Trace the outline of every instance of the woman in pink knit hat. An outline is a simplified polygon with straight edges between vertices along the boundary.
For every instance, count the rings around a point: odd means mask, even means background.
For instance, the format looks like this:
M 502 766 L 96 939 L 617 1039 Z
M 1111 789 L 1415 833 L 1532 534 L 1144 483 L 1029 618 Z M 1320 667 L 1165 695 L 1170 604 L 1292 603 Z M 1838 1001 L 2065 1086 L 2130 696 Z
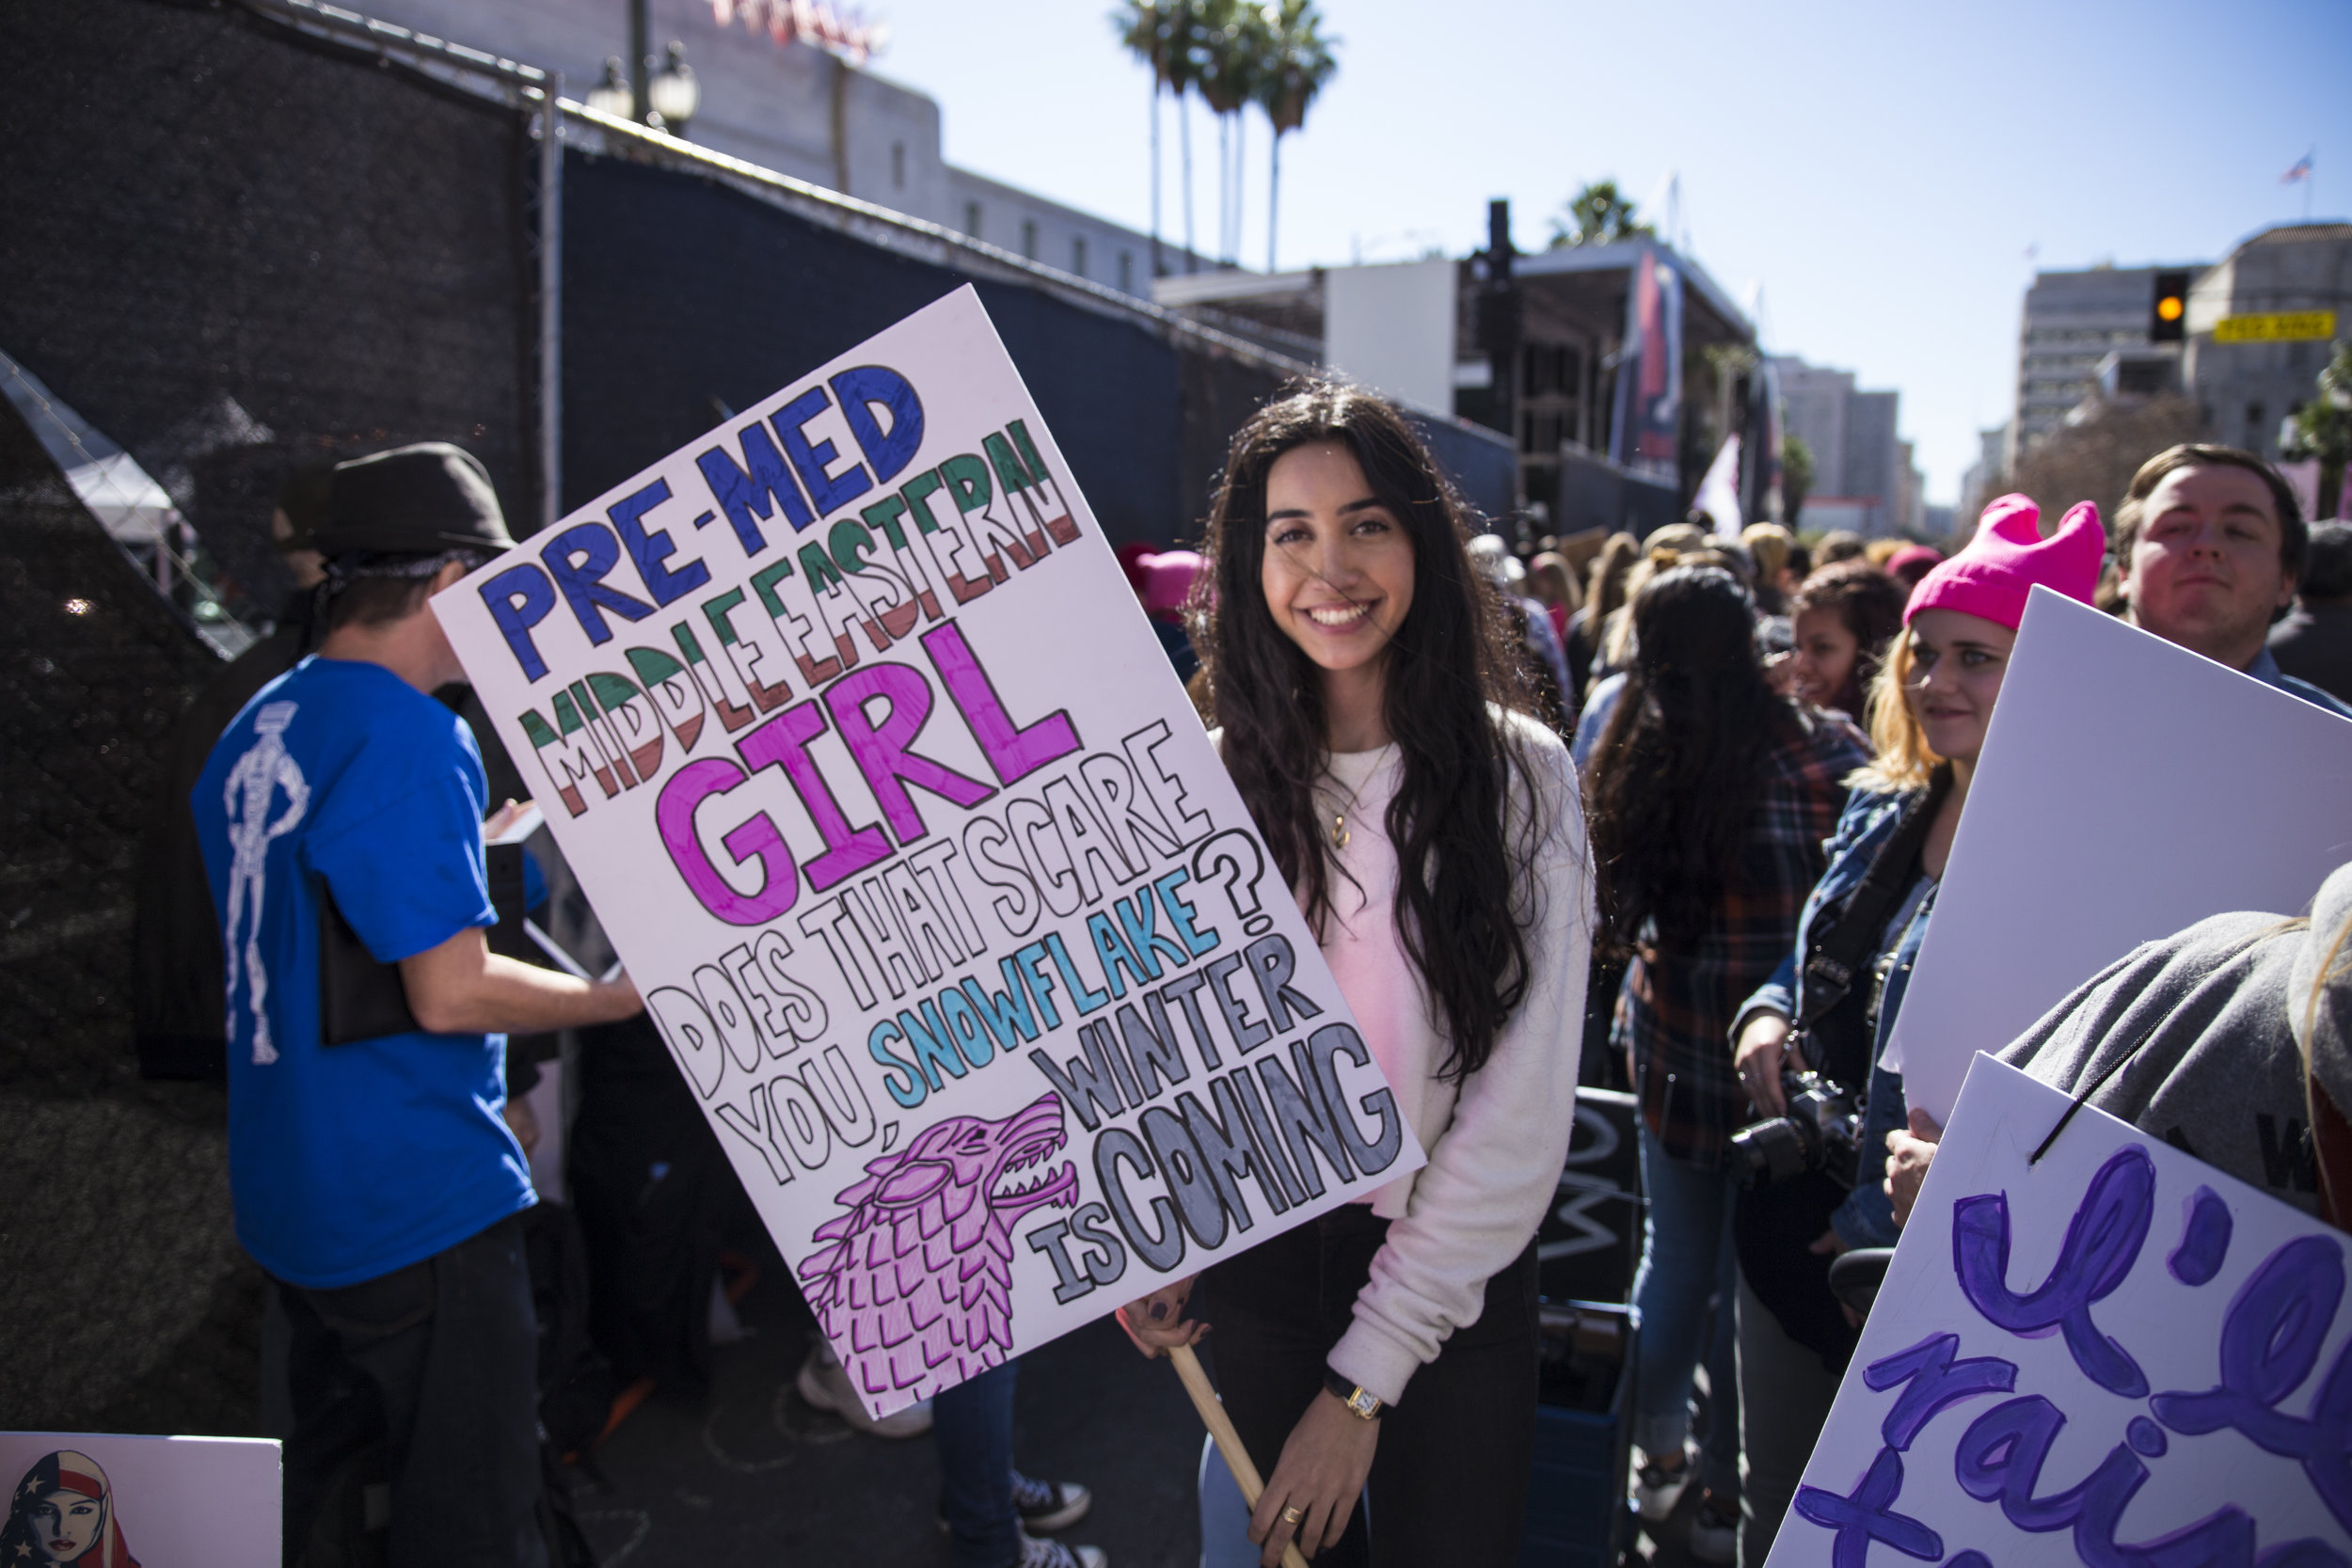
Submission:
M 1906 1120 L 1899 1074 L 1880 1063 L 1930 916 L 2029 593 L 2037 584 L 2090 603 L 2106 546 L 2095 506 L 2076 504 L 2045 540 L 2034 501 L 2014 494 L 1990 503 L 1970 544 L 1920 579 L 1867 705 L 1875 760 L 1850 779 L 1852 791 L 1832 844 L 1830 864 L 1801 914 L 1795 950 L 1739 1011 L 1731 1029 L 1736 1067 L 1760 1119 L 1786 1114 L 1785 1070 L 1818 1072 L 1865 1113 L 1858 1138 L 1816 1163 L 1791 1158 L 1785 1128 L 1768 1126 L 1741 1133 L 1751 1179 L 1734 1225 L 1741 1261 L 1738 1308 L 1739 1392 L 1744 1467 L 1738 1558 L 1742 1568 L 1761 1568 L 1856 1341 L 1856 1326 L 1827 1288 L 1829 1261 L 1852 1246 L 1893 1246 L 1898 1234 L 1883 1179 L 1886 1135 Z

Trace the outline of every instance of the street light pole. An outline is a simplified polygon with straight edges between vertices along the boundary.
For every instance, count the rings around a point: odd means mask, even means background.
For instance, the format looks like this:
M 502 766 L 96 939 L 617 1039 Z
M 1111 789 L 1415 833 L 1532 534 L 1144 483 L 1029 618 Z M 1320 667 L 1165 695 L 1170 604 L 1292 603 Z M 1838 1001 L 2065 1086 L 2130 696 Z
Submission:
M 629 0 L 630 28 L 629 79 L 632 90 L 632 119 L 641 124 L 645 123 L 650 108 L 648 75 L 650 63 L 648 0 Z

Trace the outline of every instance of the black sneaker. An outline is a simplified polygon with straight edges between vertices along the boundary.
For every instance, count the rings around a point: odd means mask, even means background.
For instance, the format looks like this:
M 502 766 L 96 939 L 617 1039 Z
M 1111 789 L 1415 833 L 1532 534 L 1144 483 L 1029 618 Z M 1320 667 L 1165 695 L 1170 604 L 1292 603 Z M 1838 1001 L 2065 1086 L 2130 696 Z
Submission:
M 1690 1555 L 1698 1561 L 1709 1564 L 1730 1564 L 1736 1556 L 1739 1510 L 1737 1502 L 1719 1498 L 1711 1492 L 1705 1495 L 1692 1517 L 1687 1541 Z
M 1075 1482 L 1037 1481 L 1016 1471 L 1012 1472 L 1012 1495 L 1020 1528 L 1025 1534 L 1050 1532 L 1067 1527 L 1084 1517 L 1090 1509 L 1092 1497 L 1089 1488 Z M 946 1517 L 936 1518 L 937 1528 L 944 1533 L 951 1528 Z
M 1023 1529 L 1032 1533 L 1053 1532 L 1084 1518 L 1091 1507 L 1091 1491 L 1082 1484 L 1066 1481 L 1042 1481 L 1026 1477 L 1016 1470 L 1012 1475 L 1012 1496 Z
M 1099 1548 L 1082 1545 L 1073 1547 L 1056 1542 L 1033 1539 L 1024 1535 L 1022 1552 L 1012 1568 L 1108 1568 L 1108 1556 Z

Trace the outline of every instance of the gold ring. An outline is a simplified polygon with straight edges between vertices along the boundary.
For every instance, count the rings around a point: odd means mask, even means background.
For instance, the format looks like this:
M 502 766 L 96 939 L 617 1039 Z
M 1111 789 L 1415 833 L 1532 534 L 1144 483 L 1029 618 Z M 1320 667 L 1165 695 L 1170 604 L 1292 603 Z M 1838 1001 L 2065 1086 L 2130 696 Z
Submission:
M 1283 1508 L 1279 1516 L 1284 1523 L 1296 1527 L 1304 1520 L 1305 1510 L 1294 1505 Z

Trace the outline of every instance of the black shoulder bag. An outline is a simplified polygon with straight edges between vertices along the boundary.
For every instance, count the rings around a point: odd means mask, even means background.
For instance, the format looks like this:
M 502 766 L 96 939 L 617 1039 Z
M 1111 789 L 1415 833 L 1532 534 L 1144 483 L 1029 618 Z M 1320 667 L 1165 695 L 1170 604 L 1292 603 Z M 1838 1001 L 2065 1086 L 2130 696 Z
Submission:
M 1809 1066 L 1859 1095 L 1866 1092 L 1875 1042 L 1866 980 L 1885 926 L 1916 878 L 1927 837 L 1950 789 L 1951 775 L 1947 765 L 1937 768 L 1927 793 L 1905 808 L 1896 829 L 1825 933 L 1817 932 L 1803 964 L 1802 1002 L 1791 1037 Z
M 410 1008 L 398 965 L 379 962 L 368 950 L 338 907 L 326 883 L 322 878 L 315 882 L 319 912 L 319 1023 L 321 1043 L 328 1047 L 418 1031 L 421 1028 Z M 520 845 L 499 845 L 486 849 L 487 881 L 499 926 L 520 931 L 524 880 Z

